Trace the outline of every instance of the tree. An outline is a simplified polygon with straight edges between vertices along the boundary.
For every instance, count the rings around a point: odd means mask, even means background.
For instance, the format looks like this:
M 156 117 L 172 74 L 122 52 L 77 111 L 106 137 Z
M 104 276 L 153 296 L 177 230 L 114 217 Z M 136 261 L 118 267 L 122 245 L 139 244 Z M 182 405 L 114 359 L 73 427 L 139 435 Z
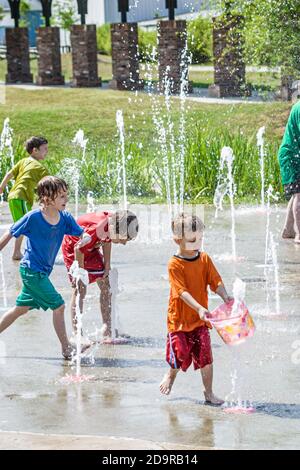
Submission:
M 75 4 L 73 0 L 55 0 L 53 4 L 53 15 L 54 23 L 58 26 L 65 30 L 71 31 L 71 26 L 78 22 L 79 16 Z
M 155 53 L 153 58 L 153 49 L 157 49 L 157 31 L 147 31 L 141 28 L 139 28 L 138 33 L 138 37 L 139 55 L 141 62 L 148 62 L 154 59 L 156 59 L 156 55 Z
M 274 66 L 282 66 L 288 74 L 299 74 L 300 70 L 300 0 L 239 0 L 239 4 L 246 14 L 246 50 L 248 62 Z
M 28 27 L 28 14 L 31 9 L 29 2 L 26 0 L 21 0 L 20 7 L 20 27 Z
M 110 24 L 107 23 L 97 28 L 97 48 L 100 54 L 109 55 L 111 55 L 111 39 Z

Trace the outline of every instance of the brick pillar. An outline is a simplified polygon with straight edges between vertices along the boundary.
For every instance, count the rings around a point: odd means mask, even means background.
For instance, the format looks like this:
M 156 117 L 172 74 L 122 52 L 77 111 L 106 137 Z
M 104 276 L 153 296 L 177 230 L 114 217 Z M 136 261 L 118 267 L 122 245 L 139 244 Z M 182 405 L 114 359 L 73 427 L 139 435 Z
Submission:
M 28 28 L 6 28 L 6 46 L 7 50 L 6 54 L 7 62 L 7 66 L 6 83 L 15 83 L 19 82 L 28 83 L 33 83 L 33 77 L 30 71 L 29 39 Z
M 209 87 L 209 95 L 217 97 L 237 97 L 249 95 L 250 91 L 246 84 L 246 67 L 244 59 L 244 49 L 245 45 L 244 30 L 244 16 L 230 16 L 219 18 L 213 18 L 213 41 L 214 63 L 214 85 Z
M 55 27 L 45 27 L 36 29 L 37 37 L 38 63 L 38 68 L 37 85 L 64 85 L 64 77 L 62 76 L 60 46 L 60 37 L 59 28 Z
M 98 76 L 97 49 L 96 25 L 73 25 L 71 29 L 71 42 L 72 52 L 73 74 L 73 79 L 72 86 L 79 87 L 99 87 L 101 84 L 101 80 Z
M 142 80 L 140 80 L 139 75 L 138 39 L 138 27 L 137 23 L 116 23 L 111 25 L 112 58 L 113 78 L 109 85 L 111 88 L 121 90 L 135 90 L 142 89 L 144 85 Z
M 186 50 L 187 40 L 187 24 L 185 20 L 173 21 L 174 20 L 160 21 L 158 24 L 158 53 L 159 75 L 159 89 L 164 93 L 166 76 L 171 78 L 170 89 L 171 93 L 176 94 L 180 93 L 182 81 L 186 81 L 187 87 L 188 88 L 185 92 L 192 91 L 192 84 L 188 80 L 188 55 Z

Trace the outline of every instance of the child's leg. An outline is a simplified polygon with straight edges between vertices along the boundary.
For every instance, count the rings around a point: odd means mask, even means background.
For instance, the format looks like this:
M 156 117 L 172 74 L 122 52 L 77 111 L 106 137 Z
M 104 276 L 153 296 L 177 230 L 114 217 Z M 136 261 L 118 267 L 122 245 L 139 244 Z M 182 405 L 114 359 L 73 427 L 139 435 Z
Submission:
M 29 311 L 30 307 L 24 306 L 15 306 L 3 315 L 0 320 L 0 333 L 1 333 L 7 328 L 16 320 L 21 316 L 25 314 Z
M 293 211 L 294 221 L 295 241 L 296 243 L 300 243 L 300 194 L 295 194 L 293 200 Z
M 77 306 L 76 305 L 77 300 L 78 290 L 77 288 L 73 288 L 73 290 L 71 302 L 71 315 L 73 331 L 76 333 L 77 330 L 76 311 Z M 83 313 L 84 299 L 86 295 L 86 290 L 87 292 L 86 286 L 82 285 L 79 289 L 79 309 L 81 314 Z
M 221 405 L 225 402 L 215 396 L 212 389 L 213 379 L 213 366 L 214 365 L 211 364 L 207 365 L 201 369 L 202 379 L 204 387 L 204 394 L 206 402 L 207 402 L 214 405 Z
M 21 244 L 22 246 L 23 236 L 21 236 L 15 239 L 14 251 L 12 257 L 13 260 L 20 260 L 22 259 Z
M 289 202 L 287 209 L 287 213 L 284 227 L 282 233 L 282 238 L 285 239 L 291 238 L 295 238 L 295 231 L 294 224 L 295 222 L 293 205 L 295 196 L 292 196 L 292 197 Z
M 65 305 L 63 304 L 58 308 L 54 310 L 53 311 L 53 323 L 55 330 L 60 342 L 62 347 L 62 351 L 63 355 L 67 358 L 70 354 L 72 350 L 72 346 L 69 342 L 66 331 L 64 316 Z
M 162 382 L 160 384 L 160 391 L 161 393 L 166 395 L 170 394 L 171 391 L 179 369 L 176 369 L 170 368 L 163 378 Z
M 106 336 L 111 336 L 112 333 L 111 328 L 111 293 L 110 289 L 109 278 L 107 277 L 105 278 L 97 279 L 97 283 L 99 287 L 100 291 L 100 305 L 103 323 L 104 324 L 106 325 L 106 330 L 104 334 Z

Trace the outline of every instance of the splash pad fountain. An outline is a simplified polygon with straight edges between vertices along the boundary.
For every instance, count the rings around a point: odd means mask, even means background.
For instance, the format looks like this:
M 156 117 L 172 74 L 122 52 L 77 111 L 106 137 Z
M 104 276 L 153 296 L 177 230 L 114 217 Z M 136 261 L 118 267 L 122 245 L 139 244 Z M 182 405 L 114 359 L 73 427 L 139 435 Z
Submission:
M 200 442 L 201 436 L 205 435 L 210 446 L 221 446 L 225 434 L 228 439 L 223 446 L 229 445 L 236 446 L 240 429 L 235 425 L 236 421 L 224 418 L 222 425 L 222 429 L 220 432 L 220 415 L 211 410 L 206 414 L 206 410 L 202 410 L 204 421 L 207 416 L 209 422 L 212 423 L 212 430 L 206 424 L 199 432 L 196 427 L 198 423 L 199 404 L 193 408 L 193 404 L 189 404 L 184 411 L 192 424 L 193 430 L 192 436 L 188 434 L 187 429 L 182 426 L 176 426 L 176 419 L 180 418 L 178 411 L 170 410 L 172 404 L 168 404 L 162 407 L 158 398 L 154 400 L 151 404 L 153 412 L 157 414 L 158 419 L 154 421 L 149 419 L 149 396 L 155 396 L 156 391 L 157 373 L 160 369 L 162 361 L 161 358 L 161 349 L 153 347 L 147 349 L 146 347 L 142 350 L 143 356 L 143 360 L 141 360 L 141 350 L 123 351 L 119 354 L 116 347 L 112 356 L 106 351 L 101 354 L 100 360 L 101 368 L 98 364 L 97 374 L 104 380 L 97 389 L 97 384 L 89 396 L 82 395 L 82 402 L 79 404 L 81 413 L 77 413 L 78 417 L 73 415 L 71 420 L 64 404 L 61 408 L 59 404 L 47 418 L 47 426 L 53 426 L 53 430 L 57 424 L 54 420 L 51 423 L 51 415 L 61 414 L 65 418 L 61 421 L 66 423 L 66 429 L 76 430 L 80 432 L 85 425 L 82 421 L 82 412 L 87 419 L 88 424 L 84 431 L 99 433 L 99 428 L 102 433 L 108 432 L 113 433 L 116 425 L 114 419 L 126 406 L 126 427 L 125 431 L 121 430 L 121 425 L 117 423 L 120 427 L 118 432 L 130 433 L 132 435 L 137 435 L 140 430 L 140 424 L 142 421 L 143 430 L 154 439 L 156 435 L 162 435 L 162 439 L 167 439 L 172 433 L 172 439 L 177 442 L 189 443 L 189 439 L 196 445 Z M 145 256 L 151 255 L 151 262 L 149 262 L 147 269 L 142 272 L 131 269 L 126 270 L 128 262 L 127 256 L 120 252 L 120 271 L 126 282 L 126 286 L 129 290 L 129 296 L 122 298 L 122 310 L 124 306 L 127 323 L 131 328 L 134 322 L 140 335 L 147 335 L 151 330 L 151 335 L 155 337 L 156 331 L 162 332 L 163 328 L 163 323 L 161 319 L 161 312 L 164 307 L 162 300 L 166 294 L 166 289 L 165 285 L 154 284 L 153 279 L 164 272 L 168 251 L 172 249 L 171 242 L 167 247 L 164 245 L 162 249 L 153 248 L 150 244 L 143 249 L 143 253 L 130 253 L 133 258 L 133 262 L 137 267 L 145 262 Z M 294 395 L 287 393 L 286 389 L 280 388 L 280 380 L 279 387 L 274 386 L 273 381 L 276 381 L 276 374 L 272 375 L 271 360 L 266 366 L 267 372 L 262 385 L 256 373 L 250 374 L 250 378 L 247 377 L 247 385 L 257 380 L 257 384 L 262 387 L 259 391 L 259 387 L 255 387 L 255 396 L 260 395 L 260 400 L 266 400 L 265 396 L 261 389 L 267 388 L 270 393 L 268 396 L 268 402 L 277 401 L 279 405 L 284 400 L 283 404 L 287 409 L 287 419 L 280 419 L 280 424 L 276 424 L 273 416 L 267 416 L 270 407 L 266 406 L 264 407 L 267 411 L 264 415 L 260 415 L 257 424 L 255 421 L 256 417 L 249 423 L 250 433 L 253 436 L 257 435 L 261 442 L 264 442 L 265 436 L 265 430 L 268 425 L 273 427 L 274 439 L 270 438 L 277 446 L 277 442 L 284 443 L 289 440 L 293 439 L 292 432 L 287 432 L 293 424 L 289 414 L 293 407 L 288 405 L 289 402 L 294 404 L 294 398 L 297 391 L 293 386 L 292 382 L 288 383 L 291 390 L 294 390 Z M 173 130 L 171 121 L 164 121 L 163 125 L 165 129 L 162 133 L 162 142 L 166 142 L 165 155 L 167 155 L 165 170 L 174 168 L 177 177 L 172 180 L 171 171 L 168 174 L 168 178 L 170 189 L 169 193 L 171 202 L 169 209 L 170 213 L 175 213 L 182 206 L 181 202 L 183 193 L 182 188 L 182 181 L 184 181 L 184 172 L 180 173 L 178 169 L 178 164 L 171 158 L 175 153 L 171 146 L 171 141 L 167 136 L 172 134 Z M 227 403 L 228 407 L 224 409 L 224 413 L 233 413 L 247 414 L 255 412 L 255 406 L 249 401 L 241 400 L 238 381 L 240 380 L 239 368 L 239 364 L 235 364 L 234 370 L 231 375 L 232 385 L 232 392 L 227 398 Z M 263 243 L 264 236 L 259 239 L 257 233 L 250 242 L 254 245 L 251 247 L 250 254 L 257 251 L 257 257 L 263 258 L 260 248 Z M 277 279 L 279 274 L 279 269 L 278 260 L 274 251 L 274 243 L 276 251 L 276 238 L 270 234 L 268 243 L 270 248 L 269 252 L 274 262 L 274 266 L 277 266 Z M 169 413 L 172 426 L 165 425 L 165 430 L 161 430 L 158 424 L 163 419 L 165 423 L 165 413 Z M 132 306 L 134 303 L 136 309 L 141 308 L 141 315 L 132 322 Z M 44 406 L 45 398 L 35 400 L 32 406 L 33 414 L 39 406 Z M 52 370 L 54 375 L 57 374 L 57 368 L 53 367 L 50 360 L 45 361 L 45 370 Z M 83 381 L 80 367 L 76 362 L 76 373 L 79 368 L 79 375 L 75 374 L 76 379 L 72 382 L 79 383 Z M 234 226 L 236 225 L 237 212 L 234 206 L 234 198 L 231 202 L 231 223 L 233 215 L 235 215 Z M 221 367 L 226 369 L 226 361 L 222 359 L 222 354 L 216 349 L 217 360 L 220 360 Z M 253 352 L 254 365 L 256 365 L 256 360 L 260 358 L 259 352 L 251 350 L 250 356 Z M 124 178 L 122 178 L 123 186 L 123 201 L 127 201 L 126 185 L 124 185 Z M 282 349 L 283 353 L 289 346 L 289 341 L 292 336 L 289 336 L 283 345 Z M 246 224 L 238 227 L 242 234 L 248 234 Z M 292 370 L 290 361 L 284 365 L 288 368 L 287 381 Z M 14 405 L 20 414 L 20 409 L 14 403 L 14 399 L 9 398 L 11 410 Z M 254 264 L 253 259 L 249 259 L 249 269 L 255 270 L 256 265 Z M 152 288 L 157 292 L 157 299 L 148 295 Z M 124 168 L 125 152 L 122 155 L 122 166 L 120 163 L 120 174 Z M 225 235 L 223 227 L 220 227 L 216 237 Z M 272 225 L 271 219 L 269 222 L 270 233 L 275 233 L 275 229 Z M 213 252 L 215 240 L 208 247 L 208 251 Z M 226 386 L 226 380 L 224 380 L 225 386 L 221 382 L 222 392 L 225 396 L 224 390 Z M 64 395 L 64 397 L 73 401 L 74 395 Z M 49 406 L 54 407 L 53 402 L 55 401 L 52 397 L 49 401 Z M 222 265 L 222 270 L 226 271 L 228 277 L 229 275 L 226 265 Z M 27 406 L 30 411 L 31 405 L 30 400 L 27 398 Z M 45 381 L 47 388 L 49 388 L 49 378 L 47 377 Z M 183 393 L 187 392 L 179 384 L 179 390 Z M 256 301 L 256 293 L 252 294 L 252 301 Z M 267 339 L 276 343 L 277 339 L 272 337 Z M 263 336 L 258 338 L 257 342 L 265 340 Z M 23 397 L 19 397 L 16 401 L 22 402 Z M 31 421 L 30 413 L 25 419 Z M 116 324 L 114 315 L 112 321 L 114 326 Z M 122 380 L 126 383 L 126 387 L 122 387 Z M 105 422 L 105 426 L 101 429 L 101 422 Z M 191 380 L 191 384 L 196 387 L 197 384 Z M 43 373 L 42 371 L 40 381 L 43 382 Z M 236 239 L 231 232 L 231 240 Z M 101 415 L 99 412 L 99 402 L 101 406 Z M 45 347 L 48 351 L 49 343 L 48 342 Z M 124 123 L 119 128 L 124 130 Z M 292 416 L 293 416 L 297 416 L 297 409 Z M 176 181 L 176 188 L 174 191 L 174 181 Z M 112 288 L 113 297 L 116 290 Z M 268 381 L 269 377 L 273 377 L 272 381 Z M 60 272 L 61 280 L 64 274 Z M 276 365 L 276 370 L 282 370 Z M 61 397 L 56 401 L 61 403 Z M 105 389 L 105 385 L 107 385 L 107 395 Z M 295 429 L 295 436 L 297 436 L 297 429 Z M 8 367 L 5 373 L 9 374 Z M 122 407 L 119 406 L 122 398 Z M 293 421 L 298 425 L 297 420 Z M 24 426 L 27 427 L 27 420 Z M 130 286 L 134 286 L 131 291 Z M 21 338 L 22 343 L 25 338 Z M 284 337 L 280 339 L 284 342 Z M 27 364 L 23 362 L 25 368 Z M 78 391 L 82 387 L 77 387 Z M 193 391 L 191 386 L 189 391 Z M 6 401 L 6 396 L 2 398 Z M 233 247 L 232 243 L 232 252 L 234 252 Z M 25 331 L 30 332 L 29 328 Z M 13 363 L 10 368 L 15 366 Z M 122 389 L 122 395 L 120 392 L 121 387 Z M 213 436 L 211 441 L 208 439 Z M 151 324 L 149 319 L 151 315 Z M 265 347 L 262 352 L 265 353 Z M 245 251 L 247 248 L 244 244 Z M 244 269 L 243 265 L 240 270 Z M 295 301 L 297 301 L 297 292 L 296 297 Z M 13 422 L 14 416 L 11 417 Z M 6 427 L 6 423 L 2 426 Z M 265 445 L 269 445 L 268 441 Z M 161 410 L 163 407 L 163 414 Z M 33 421 L 34 425 L 37 423 Z
M 238 257 L 236 247 L 236 211 L 234 202 L 234 198 L 236 190 L 233 173 L 233 167 L 234 157 L 233 150 L 229 147 L 223 147 L 221 152 L 218 181 L 214 197 L 214 204 L 216 209 L 215 216 L 217 219 L 220 213 L 218 212 L 223 210 L 223 201 L 226 196 L 228 196 L 230 201 L 231 225 L 231 241 L 232 251 L 231 255 L 225 254 L 218 258 L 221 260 L 230 262 L 233 261 L 238 262 L 244 260 L 244 257 Z

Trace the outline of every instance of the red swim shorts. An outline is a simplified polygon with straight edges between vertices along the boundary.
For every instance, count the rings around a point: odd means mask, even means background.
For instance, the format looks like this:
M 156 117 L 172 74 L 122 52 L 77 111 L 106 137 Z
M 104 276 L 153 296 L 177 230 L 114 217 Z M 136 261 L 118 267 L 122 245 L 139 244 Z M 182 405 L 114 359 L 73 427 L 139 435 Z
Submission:
M 188 332 L 177 332 L 169 333 L 168 336 L 166 346 L 166 360 L 173 369 L 180 369 L 185 372 L 193 362 L 195 371 L 196 369 L 203 368 L 207 365 L 212 364 L 213 360 L 211 346 L 210 336 L 208 328 L 206 326 L 202 326 L 195 329 L 195 330 Z

